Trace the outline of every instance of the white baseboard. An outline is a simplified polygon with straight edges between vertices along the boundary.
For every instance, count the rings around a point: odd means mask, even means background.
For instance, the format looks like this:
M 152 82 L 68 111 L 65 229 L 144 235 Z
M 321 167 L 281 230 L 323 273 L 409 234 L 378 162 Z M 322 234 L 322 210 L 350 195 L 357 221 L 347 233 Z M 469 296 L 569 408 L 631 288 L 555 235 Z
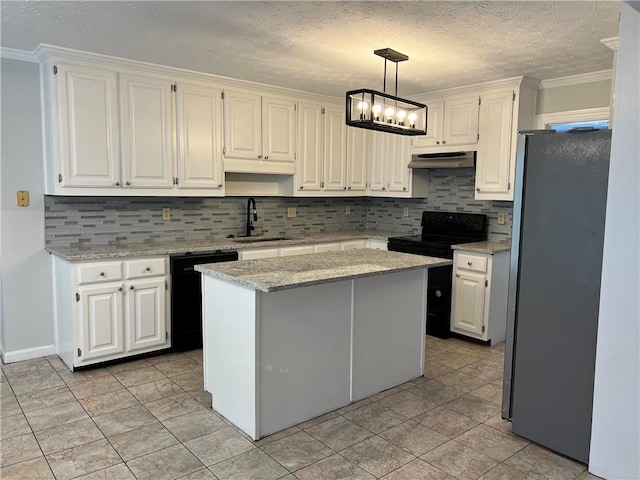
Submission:
M 12 363 L 20 361 L 43 357 L 56 354 L 56 348 L 54 344 L 43 346 L 6 352 L 2 349 L 0 352 L 4 363 Z

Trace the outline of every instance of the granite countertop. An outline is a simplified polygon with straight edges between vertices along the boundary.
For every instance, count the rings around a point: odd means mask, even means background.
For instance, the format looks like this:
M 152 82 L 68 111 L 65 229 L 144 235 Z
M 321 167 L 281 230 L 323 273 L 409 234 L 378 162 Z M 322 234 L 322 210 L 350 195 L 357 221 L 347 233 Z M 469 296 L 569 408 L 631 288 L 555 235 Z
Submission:
M 199 265 L 194 266 L 197 271 L 234 283 L 265 292 L 271 292 L 307 286 L 340 281 L 386 273 L 391 273 L 417 269 L 451 265 L 453 260 L 372 249 L 356 249 L 347 251 L 340 251 L 301 255 Z
M 249 243 L 236 242 L 228 238 L 213 240 L 187 241 L 181 242 L 165 242 L 143 243 L 116 245 L 77 245 L 62 247 L 50 247 L 45 249 L 50 253 L 58 256 L 68 261 L 81 261 L 112 258 L 133 257 L 178 254 L 188 252 L 208 252 L 218 250 L 241 250 L 327 242 L 366 239 L 370 238 L 375 239 L 386 240 L 390 237 L 407 235 L 407 233 L 386 231 L 367 230 L 355 232 L 338 232 L 308 235 L 292 236 L 285 235 L 289 239 Z M 259 234 L 254 237 L 259 239 Z
M 462 250 L 470 252 L 478 253 L 493 254 L 510 250 L 510 242 L 498 241 L 484 241 L 480 242 L 476 242 L 453 245 L 451 248 L 455 250 Z

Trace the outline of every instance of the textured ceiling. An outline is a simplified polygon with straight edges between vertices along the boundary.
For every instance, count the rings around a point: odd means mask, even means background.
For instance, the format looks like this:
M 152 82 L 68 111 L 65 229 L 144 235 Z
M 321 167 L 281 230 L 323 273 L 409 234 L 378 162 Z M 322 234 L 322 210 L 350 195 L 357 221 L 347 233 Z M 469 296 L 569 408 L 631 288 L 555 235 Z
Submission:
M 32 51 L 40 42 L 50 44 L 337 96 L 342 96 L 346 90 L 364 87 L 382 89 L 383 60 L 372 53 L 376 49 L 390 47 L 408 55 L 411 60 L 399 64 L 399 96 L 522 75 L 542 80 L 608 69 L 612 67 L 612 53 L 599 39 L 618 35 L 619 1 L 528 1 L 452 2 L 430 1 L 400 2 L 355 2 L 294 1 L 260 2 L 228 1 L 193 2 L 187 1 L 100 2 L 78 1 L 1 1 L 0 6 L 1 31 L 0 46 Z

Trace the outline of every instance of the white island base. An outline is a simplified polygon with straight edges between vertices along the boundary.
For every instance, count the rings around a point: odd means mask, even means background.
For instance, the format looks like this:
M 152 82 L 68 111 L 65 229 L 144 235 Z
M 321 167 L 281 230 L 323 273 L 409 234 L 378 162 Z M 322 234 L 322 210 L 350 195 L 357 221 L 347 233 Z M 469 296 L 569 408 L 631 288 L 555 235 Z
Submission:
M 204 388 L 213 395 L 213 408 L 255 440 L 297 424 L 423 375 L 427 280 L 427 267 L 391 273 L 383 272 L 369 276 L 266 293 L 250 287 L 203 273 L 204 345 Z

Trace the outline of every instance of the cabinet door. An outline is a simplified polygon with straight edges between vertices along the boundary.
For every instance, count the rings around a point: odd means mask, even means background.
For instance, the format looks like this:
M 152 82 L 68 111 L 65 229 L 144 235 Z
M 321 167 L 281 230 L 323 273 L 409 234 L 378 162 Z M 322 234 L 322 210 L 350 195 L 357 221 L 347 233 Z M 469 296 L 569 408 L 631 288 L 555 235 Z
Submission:
M 388 160 L 387 155 L 387 145 L 389 141 L 390 134 L 378 132 L 373 132 L 371 146 L 372 144 L 371 165 L 369 179 L 369 190 L 374 191 L 386 191 L 386 165 Z
M 479 96 L 470 96 L 445 101 L 444 112 L 444 119 L 442 140 L 442 144 L 447 146 L 476 144 L 478 141 L 478 120 Z
M 242 260 L 256 259 L 265 258 L 275 257 L 279 256 L 279 248 L 266 248 L 264 249 L 254 249 L 244 250 L 239 252 L 239 259 Z
M 388 177 L 388 190 L 394 192 L 410 192 L 411 171 L 407 166 L 411 159 L 410 146 L 410 138 L 396 135 L 393 144 L 393 157 L 389 159 Z
M 127 326 L 128 330 L 127 351 L 133 351 L 161 345 L 167 343 L 166 324 L 166 285 L 164 276 L 151 279 L 146 279 L 128 283 L 126 287 L 127 307 Z
M 314 253 L 314 245 L 301 245 L 299 246 L 285 247 L 280 250 L 280 256 L 289 256 Z
M 98 285 L 79 288 L 80 302 L 79 300 L 81 338 L 82 346 L 80 359 L 87 360 L 104 356 L 119 354 L 124 352 L 124 325 L 122 295 L 122 286 L 118 284 Z
M 513 91 L 509 90 L 505 92 L 483 96 L 480 108 L 479 130 L 480 138 L 478 147 L 476 173 L 476 195 L 484 199 L 492 198 L 483 194 L 508 194 L 510 190 L 509 180 L 511 156 L 511 139 L 513 115 Z M 496 199 L 504 199 L 503 196 Z
M 122 156 L 125 174 L 125 187 L 146 188 L 173 188 L 174 128 L 174 116 L 172 96 L 172 83 L 169 79 L 120 74 L 121 113 L 122 139 Z
M 58 64 L 57 69 L 59 118 L 57 127 L 60 143 L 60 158 L 62 171 L 53 172 L 58 175 L 58 181 L 65 187 L 118 187 L 120 183 L 120 150 L 118 121 L 117 74 L 112 71 Z
M 470 334 L 477 337 L 482 337 L 484 334 L 484 313 L 486 281 L 486 275 L 469 272 L 462 270 L 456 270 L 453 283 L 452 314 L 453 323 L 452 329 L 460 333 Z
M 337 107 L 331 106 L 325 108 L 324 121 L 324 189 L 332 191 L 342 191 L 346 189 L 346 130 L 344 113 L 344 109 Z
M 413 137 L 412 142 L 412 147 L 433 147 L 438 146 L 441 144 L 443 132 L 443 125 L 444 103 L 442 100 L 437 102 L 426 102 L 428 110 L 427 111 L 427 124 L 426 135 Z
M 222 90 L 201 85 L 182 82 L 178 82 L 177 87 L 178 171 L 178 188 L 204 188 L 221 189 L 223 185 L 222 140 Z
M 224 100 L 224 125 L 225 147 L 225 158 L 256 160 L 262 159 L 262 153 L 261 96 L 252 94 L 226 90 Z
M 322 105 L 315 103 L 300 102 L 299 107 L 298 123 L 299 147 L 299 154 L 298 158 L 295 189 L 309 191 L 320 191 L 323 171 L 323 137 L 322 133 L 323 125 Z
M 262 147 L 265 160 L 287 162 L 294 163 L 296 155 L 296 137 L 295 133 L 296 123 L 295 119 L 296 109 L 296 102 L 293 100 L 271 97 L 262 97 L 262 132 L 263 136 Z
M 367 184 L 367 167 L 369 163 L 371 136 L 368 130 L 351 127 L 346 127 L 347 131 L 347 190 L 352 191 L 365 191 Z

